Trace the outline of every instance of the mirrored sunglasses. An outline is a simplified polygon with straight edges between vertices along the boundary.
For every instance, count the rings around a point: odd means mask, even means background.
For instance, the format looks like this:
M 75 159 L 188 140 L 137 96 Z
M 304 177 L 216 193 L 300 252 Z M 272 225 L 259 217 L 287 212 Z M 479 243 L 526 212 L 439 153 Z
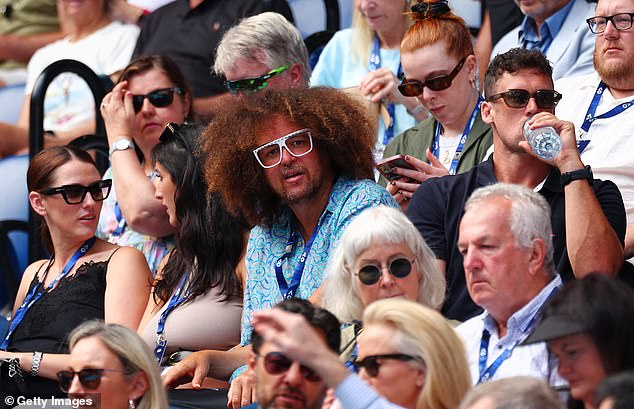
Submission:
M 531 98 L 534 98 L 538 107 L 542 109 L 554 109 L 561 99 L 562 95 L 556 91 L 552 90 L 537 90 L 534 94 L 530 94 L 527 90 L 519 89 L 510 89 L 507 91 L 490 96 L 487 100 L 492 101 L 502 98 L 506 104 L 508 106 L 512 108 L 523 108 L 527 106 Z
M 400 354 L 383 354 L 367 356 L 360 361 L 354 361 L 353 365 L 356 372 L 359 372 L 361 368 L 364 368 L 368 376 L 372 377 L 376 377 L 378 375 L 382 362 L 378 361 L 387 359 L 390 360 L 408 361 L 417 360 L 421 360 L 413 356 L 399 353 Z
M 166 107 L 172 104 L 173 100 L 174 92 L 180 95 L 184 95 L 184 90 L 178 87 L 168 88 L 156 90 L 150 93 L 143 95 L 132 95 L 133 106 L 135 113 L 140 112 L 142 108 L 144 100 L 147 98 L 150 103 L 154 106 L 158 108 Z
M 414 97 L 423 93 L 424 87 L 428 87 L 431 91 L 440 91 L 449 88 L 452 84 L 453 79 L 457 76 L 464 64 L 467 57 L 463 57 L 453 70 L 448 74 L 442 75 L 422 81 L 404 78 L 398 88 L 402 95 L 410 97 Z
M 288 69 L 290 66 L 281 66 L 270 71 L 266 74 L 260 76 L 252 77 L 231 81 L 225 81 L 225 85 L 232 94 L 243 93 L 250 94 L 262 90 L 267 86 L 270 79 Z
M 267 372 L 272 375 L 279 375 L 288 371 L 294 362 L 279 352 L 270 352 L 264 356 L 264 367 Z M 300 367 L 301 375 L 307 380 L 313 382 L 320 382 L 322 378 L 311 369 L 302 365 Z
M 285 148 L 293 157 L 301 157 L 311 152 L 313 148 L 312 136 L 309 129 L 301 129 L 265 144 L 253 150 L 253 152 L 259 164 L 264 168 L 271 168 L 280 164 L 282 160 L 282 149 Z
M 357 273 L 357 275 L 361 283 L 365 285 L 374 285 L 379 281 L 382 275 L 382 267 L 374 264 L 369 264 L 361 267 Z M 406 277 L 411 273 L 413 260 L 411 261 L 406 258 L 401 257 L 393 260 L 389 263 L 388 270 L 391 275 L 397 278 L 402 278 Z
M 106 199 L 110 192 L 112 184 L 112 179 L 106 179 L 95 182 L 87 186 L 76 184 L 66 185 L 59 187 L 43 189 L 40 193 L 48 196 L 52 195 L 61 194 L 66 203 L 70 205 L 78 204 L 83 202 L 87 193 L 89 193 L 94 201 L 102 201 Z
M 123 370 L 92 368 L 86 368 L 76 372 L 72 371 L 64 370 L 57 373 L 57 378 L 60 389 L 64 392 L 69 392 L 71 386 L 75 375 L 77 375 L 82 386 L 88 390 L 93 390 L 97 389 L 99 385 L 104 372 L 106 371 L 113 372 L 124 372 Z
M 632 27 L 634 18 L 634 13 L 620 13 L 610 16 L 596 16 L 586 19 L 586 21 L 592 33 L 597 34 L 601 34 L 606 30 L 608 22 L 612 22 L 614 28 L 618 31 L 622 31 L 630 29 Z

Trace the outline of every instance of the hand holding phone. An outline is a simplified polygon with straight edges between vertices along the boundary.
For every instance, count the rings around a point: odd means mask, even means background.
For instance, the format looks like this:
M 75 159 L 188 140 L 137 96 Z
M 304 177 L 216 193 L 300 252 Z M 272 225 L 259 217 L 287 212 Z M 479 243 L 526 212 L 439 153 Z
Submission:
M 389 157 L 377 162 L 376 166 L 378 170 L 388 181 L 392 181 L 400 179 L 404 176 L 394 172 L 394 168 L 400 168 L 412 170 L 417 170 L 405 160 L 405 155 L 400 154 Z

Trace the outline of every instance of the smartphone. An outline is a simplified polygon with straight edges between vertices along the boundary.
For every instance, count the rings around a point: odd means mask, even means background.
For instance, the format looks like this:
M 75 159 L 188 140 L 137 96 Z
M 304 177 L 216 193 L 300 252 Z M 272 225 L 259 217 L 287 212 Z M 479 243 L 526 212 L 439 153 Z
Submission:
M 403 175 L 398 174 L 394 172 L 394 168 L 401 168 L 413 170 L 417 170 L 411 165 L 405 161 L 405 155 L 401 154 L 389 157 L 377 162 L 376 167 L 381 174 L 389 181 L 399 180 Z

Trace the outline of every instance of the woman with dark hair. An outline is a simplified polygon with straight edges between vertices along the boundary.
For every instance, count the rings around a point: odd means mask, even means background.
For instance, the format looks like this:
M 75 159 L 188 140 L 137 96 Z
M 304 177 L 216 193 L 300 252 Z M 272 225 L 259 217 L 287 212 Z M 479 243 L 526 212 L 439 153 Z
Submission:
M 150 291 L 150 273 L 143 255 L 137 250 L 127 247 L 120 247 L 94 237 L 102 202 L 110 192 L 111 180 L 101 180 L 97 167 L 87 152 L 71 147 L 53 147 L 40 152 L 32 159 L 27 175 L 30 205 L 43 220 L 44 240 L 51 255 L 50 259 L 36 261 L 28 267 L 24 273 L 16 299 L 10 328 L 0 347 L 0 359 L 18 358 L 23 373 L 33 375 L 24 377 L 30 393 L 36 393 L 50 398 L 52 394 L 62 394 L 54 380 L 58 371 L 67 367 L 69 360 L 67 338 L 70 331 L 86 320 L 99 319 L 137 329 Z
M 600 383 L 610 375 L 634 368 L 634 291 L 622 282 L 601 274 L 592 274 L 583 279 L 570 282 L 564 288 L 554 295 L 545 307 L 541 322 L 525 343 L 547 341 L 549 350 L 558 360 L 558 373 L 569 382 L 571 397 L 581 402 L 568 406 L 589 409 L 595 409 L 595 392 Z
M 176 228 L 176 248 L 170 252 L 158 272 L 153 294 L 140 329 L 146 342 L 155 350 L 155 356 L 162 366 L 172 365 L 178 362 L 183 350 L 192 351 L 204 349 L 225 350 L 237 344 L 240 337 L 240 319 L 242 311 L 242 296 L 241 275 L 244 271 L 243 254 L 246 242 L 247 226 L 242 219 L 229 213 L 223 204 L 219 194 L 209 195 L 203 173 L 203 162 L 197 153 L 198 138 L 204 127 L 200 125 L 190 124 L 180 125 L 168 124 L 153 152 L 155 195 L 161 201 L 167 212 L 170 224 Z M 215 318 L 207 320 L 196 320 L 200 316 L 210 316 Z
M 171 236 L 176 230 L 169 222 L 163 206 L 154 196 L 154 187 L 150 177 L 152 173 L 151 153 L 166 125 L 171 122 L 181 123 L 191 118 L 191 93 L 182 73 L 173 61 L 166 56 L 153 55 L 138 57 L 123 70 L 118 85 L 102 100 L 101 111 L 104 118 L 110 149 L 111 168 L 104 175 L 113 179 L 112 193 L 105 203 L 99 225 L 99 237 L 116 244 L 132 246 L 144 252 L 152 273 L 156 273 L 159 263 L 173 247 Z

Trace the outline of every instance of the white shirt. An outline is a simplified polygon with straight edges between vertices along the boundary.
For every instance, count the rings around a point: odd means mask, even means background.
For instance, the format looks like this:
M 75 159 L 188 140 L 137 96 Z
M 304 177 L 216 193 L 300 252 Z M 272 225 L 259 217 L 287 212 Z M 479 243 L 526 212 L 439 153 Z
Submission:
M 538 314 L 543 305 L 556 288 L 562 285 L 561 279 L 558 275 L 546 286 L 528 303 L 509 318 L 507 322 L 507 333 L 503 338 L 499 338 L 495 321 L 486 311 L 482 314 L 466 321 L 457 327 L 456 331 L 463 340 L 465 347 L 473 384 L 477 384 L 480 376 L 479 365 L 479 359 L 482 336 L 485 329 L 489 331 L 490 336 L 486 366 L 487 368 L 509 347 L 521 342 L 528 337 L 534 327 L 533 317 Z M 522 375 L 540 378 L 553 386 L 559 386 L 567 384 L 556 372 L 556 362 L 549 355 L 545 342 L 523 346 L 516 346 L 508 359 L 503 362 L 489 380 L 493 380 Z M 524 331 L 528 325 L 528 331 Z

